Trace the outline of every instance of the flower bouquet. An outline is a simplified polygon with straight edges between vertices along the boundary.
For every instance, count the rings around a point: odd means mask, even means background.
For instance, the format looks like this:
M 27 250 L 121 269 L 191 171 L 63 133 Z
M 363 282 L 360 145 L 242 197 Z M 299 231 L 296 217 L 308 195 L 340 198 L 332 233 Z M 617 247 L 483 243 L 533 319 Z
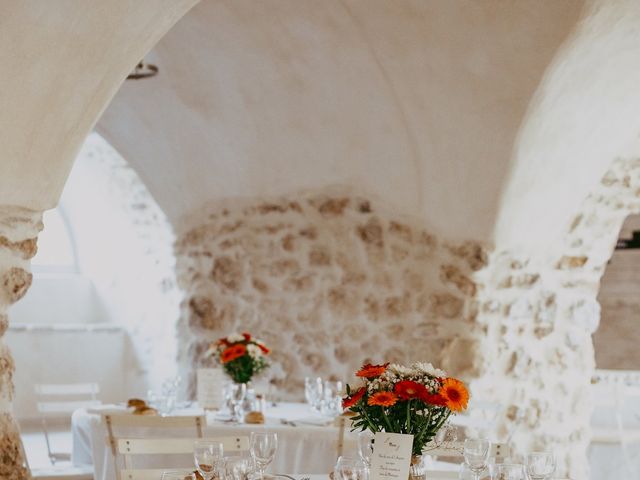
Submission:
M 255 339 L 248 333 L 234 333 L 211 344 L 207 352 L 207 357 L 215 357 L 222 366 L 226 374 L 236 383 L 241 384 L 250 382 L 254 376 L 266 369 L 270 365 L 266 357 L 271 352 L 262 341 Z
M 389 363 L 382 365 L 365 364 L 355 375 L 362 379 L 363 384 L 354 390 L 347 384 L 347 395 L 343 400 L 343 407 L 354 413 L 353 430 L 369 430 L 375 433 L 380 431 L 413 435 L 412 456 L 420 457 L 426 445 L 433 439 L 452 413 L 461 412 L 467 408 L 469 396 L 468 390 L 462 382 L 456 379 L 447 377 L 444 371 L 436 369 L 429 363 L 415 363 L 408 367 Z

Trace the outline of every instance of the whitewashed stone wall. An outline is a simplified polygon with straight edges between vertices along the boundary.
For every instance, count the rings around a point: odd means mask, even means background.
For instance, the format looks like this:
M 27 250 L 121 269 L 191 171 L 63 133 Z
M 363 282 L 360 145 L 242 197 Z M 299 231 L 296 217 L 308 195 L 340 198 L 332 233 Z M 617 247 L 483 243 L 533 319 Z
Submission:
M 176 245 L 178 283 L 186 292 L 182 307 L 182 362 L 186 371 L 199 364 L 207 343 L 233 330 L 248 330 L 261 337 L 273 348 L 275 365 L 270 372 L 274 384 L 289 398 L 301 398 L 304 375 L 319 375 L 350 380 L 355 369 L 366 361 L 387 361 L 408 362 L 417 357 L 431 360 L 453 373 L 470 376 L 478 369 L 472 354 L 476 312 L 464 300 L 475 295 L 476 287 L 470 276 L 486 264 L 486 254 L 474 243 L 452 244 L 440 242 L 417 223 L 387 214 L 369 200 L 348 194 L 310 194 L 211 210 L 203 223 L 183 232 Z
M 10 206 L 1 206 L 0 211 L 0 478 L 7 480 L 23 480 L 30 477 L 22 451 L 20 437 L 17 425 L 12 415 L 12 403 L 14 396 L 13 376 L 15 367 L 11 353 L 2 338 L 8 327 L 7 308 L 24 296 L 31 284 L 30 261 L 37 251 L 37 236 L 42 227 L 41 213 Z
M 179 314 L 180 293 L 177 288 L 175 278 L 174 234 L 171 225 L 135 171 L 102 137 L 93 132 L 86 140 L 77 158 L 61 199 L 61 203 L 73 231 L 81 274 L 89 278 L 95 286 L 109 321 L 125 326 L 131 340 L 124 388 L 129 396 L 144 396 L 149 388 L 159 389 L 164 379 L 176 373 L 176 327 Z

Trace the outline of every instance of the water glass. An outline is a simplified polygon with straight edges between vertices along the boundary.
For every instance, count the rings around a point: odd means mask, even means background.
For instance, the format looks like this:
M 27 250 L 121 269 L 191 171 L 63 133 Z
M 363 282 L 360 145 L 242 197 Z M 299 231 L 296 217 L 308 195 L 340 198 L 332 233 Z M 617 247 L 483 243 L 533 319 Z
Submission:
M 231 420 L 236 422 L 240 422 L 242 418 L 242 406 L 247 392 L 247 388 L 246 384 L 232 383 L 229 388 L 229 392 L 231 405 Z
M 237 456 L 233 457 L 225 457 L 225 480 L 248 480 L 249 476 L 253 473 L 254 467 L 252 459 L 244 456 Z
M 556 464 L 554 455 L 549 452 L 534 452 L 528 454 L 526 460 L 526 470 L 531 480 L 545 480 L 551 477 L 551 476 L 555 471 Z
M 496 464 L 494 467 L 494 473 L 491 480 L 526 480 L 523 465 L 519 464 Z
M 196 476 L 192 471 L 184 470 L 164 470 L 161 476 L 161 480 L 196 480 Z
M 374 436 L 372 432 L 368 430 L 364 430 L 358 434 L 358 452 L 360 458 L 367 468 L 370 468 L 371 464 L 371 459 L 373 454 L 374 440 Z
M 347 456 L 340 456 L 338 459 L 334 468 L 334 476 L 335 480 L 368 480 L 368 469 L 362 460 L 358 458 Z
M 223 445 L 219 442 L 204 440 L 197 440 L 194 444 L 194 458 L 195 466 L 200 474 L 207 480 L 209 480 L 215 477 L 219 477 L 218 473 L 223 464 Z
M 315 411 L 319 411 L 323 396 L 323 380 L 319 377 L 305 377 L 305 396 L 307 401 L 311 407 Z
M 477 439 L 466 439 L 464 443 L 464 455 L 465 461 L 470 471 L 474 473 L 474 480 L 479 480 L 482 472 L 487 466 L 489 457 L 491 444 L 489 440 L 482 438 Z
M 269 464 L 273 461 L 277 450 L 278 441 L 277 438 L 277 434 L 266 432 L 252 432 L 250 436 L 250 452 L 255 464 L 259 471 L 260 478 L 264 480 L 264 473 Z
M 460 464 L 460 469 L 458 477 L 459 480 L 474 480 L 476 474 L 470 470 L 468 465 L 465 463 Z M 483 479 L 487 479 L 492 478 L 490 474 L 490 468 L 488 467 L 480 472 L 479 478 Z

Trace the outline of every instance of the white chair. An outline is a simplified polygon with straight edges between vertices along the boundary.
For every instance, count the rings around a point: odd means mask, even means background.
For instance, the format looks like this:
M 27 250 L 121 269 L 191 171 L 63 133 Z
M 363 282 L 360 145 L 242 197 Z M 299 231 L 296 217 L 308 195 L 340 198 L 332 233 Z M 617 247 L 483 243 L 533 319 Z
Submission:
M 37 404 L 37 409 L 41 417 L 41 422 L 49 458 L 52 466 L 61 461 L 70 461 L 71 457 L 71 452 L 56 452 L 52 448 L 47 420 L 56 419 L 70 419 L 73 412 L 78 409 L 92 407 L 100 404 L 96 397 L 99 392 L 99 387 L 97 383 L 76 383 L 72 384 L 37 384 L 34 388 Z
M 193 429 L 195 434 L 198 438 L 202 438 L 203 434 L 203 427 L 206 423 L 206 418 L 200 415 L 170 416 L 165 417 L 154 415 L 149 416 L 135 415 L 128 413 L 123 413 L 119 414 L 103 414 L 103 422 L 106 427 L 108 435 L 108 442 L 110 446 L 115 469 L 118 479 L 120 478 L 119 474 L 118 449 L 118 438 L 130 438 L 131 434 L 122 434 L 124 430 L 130 432 L 132 428 L 141 428 L 154 430 L 158 433 L 152 437 L 163 439 L 168 436 L 173 437 L 171 434 L 167 434 L 167 430 L 180 429 Z M 113 431 L 120 431 L 117 435 Z
M 133 467 L 135 457 L 143 455 L 156 455 L 193 454 L 195 441 L 202 437 L 194 438 L 120 438 L 116 439 L 117 445 L 117 453 L 123 457 L 124 466 L 120 471 L 116 462 L 116 475 L 118 480 L 156 480 L 160 478 L 163 469 L 137 469 Z M 245 435 L 237 437 L 229 437 L 207 438 L 209 440 L 221 443 L 225 452 L 238 452 L 249 451 L 249 439 Z M 169 468 L 173 469 L 177 466 L 168 466 L 164 469 Z

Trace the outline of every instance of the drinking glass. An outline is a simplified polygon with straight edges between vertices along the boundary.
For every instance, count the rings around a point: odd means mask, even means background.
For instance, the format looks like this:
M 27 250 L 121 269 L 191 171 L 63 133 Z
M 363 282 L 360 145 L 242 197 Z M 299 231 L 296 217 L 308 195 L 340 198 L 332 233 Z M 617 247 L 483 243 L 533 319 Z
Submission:
M 549 478 L 554 473 L 556 465 L 555 458 L 553 454 L 549 452 L 534 452 L 528 454 L 526 460 L 526 470 L 531 480 L 544 480 Z
M 335 480 L 368 480 L 368 469 L 362 460 L 358 458 L 347 456 L 340 456 L 338 459 L 334 468 L 334 472 Z
M 367 468 L 370 468 L 371 464 L 371 458 L 373 454 L 373 450 L 374 444 L 373 445 L 374 436 L 372 432 L 368 430 L 364 430 L 358 434 L 358 450 L 359 456 Z
M 207 480 L 209 480 L 216 476 L 223 462 L 223 445 L 219 442 L 204 440 L 197 440 L 194 444 L 194 459 L 195 465 L 200 474 Z
M 464 443 L 464 454 L 465 462 L 474 474 L 474 480 L 479 480 L 482 472 L 487 466 L 491 444 L 489 440 L 482 438 L 477 439 L 466 439 Z
M 494 474 L 491 480 L 526 480 L 523 465 L 519 464 L 496 464 L 494 467 Z
M 319 411 L 321 400 L 322 402 L 323 386 L 323 380 L 319 377 L 305 377 L 305 396 L 307 401 L 311 407 L 315 411 Z
M 225 480 L 247 480 L 254 469 L 252 459 L 244 456 L 237 456 L 233 457 L 225 457 Z
M 247 392 L 247 388 L 246 384 L 232 383 L 229 388 L 229 391 L 231 403 L 231 420 L 237 422 L 241 422 L 241 406 L 243 403 Z
M 252 432 L 250 436 L 250 453 L 259 471 L 260 478 L 264 480 L 264 473 L 267 467 L 274 459 L 277 448 L 277 434 L 266 432 Z
M 161 480 L 196 480 L 195 474 L 191 471 L 185 470 L 164 470 L 161 476 Z
M 460 465 L 460 469 L 458 477 L 459 480 L 475 480 L 475 473 L 470 470 L 468 465 L 464 462 Z M 487 478 L 492 478 L 490 475 L 490 467 L 480 472 L 480 478 L 486 479 Z

